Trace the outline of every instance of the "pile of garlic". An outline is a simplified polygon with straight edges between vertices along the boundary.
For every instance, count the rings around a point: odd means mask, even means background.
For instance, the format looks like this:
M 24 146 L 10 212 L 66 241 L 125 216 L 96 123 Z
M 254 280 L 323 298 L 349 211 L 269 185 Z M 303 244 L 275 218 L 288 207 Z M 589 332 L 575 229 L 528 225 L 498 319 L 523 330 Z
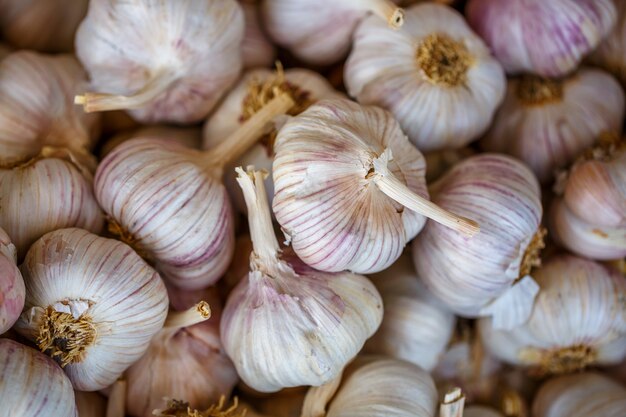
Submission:
M 626 19 L 625 0 L 0 0 L 0 417 L 626 417 Z

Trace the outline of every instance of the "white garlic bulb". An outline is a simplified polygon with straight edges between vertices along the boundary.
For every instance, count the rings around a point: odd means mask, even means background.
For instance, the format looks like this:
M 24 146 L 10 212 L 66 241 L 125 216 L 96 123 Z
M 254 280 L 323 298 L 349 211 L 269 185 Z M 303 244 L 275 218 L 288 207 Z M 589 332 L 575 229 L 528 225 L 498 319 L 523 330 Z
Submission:
M 321 385 L 336 377 L 342 369 L 361 349 L 366 339 L 376 331 L 382 319 L 382 300 L 372 283 L 365 277 L 349 273 L 327 274 L 308 267 L 291 252 L 281 253 L 273 229 L 261 171 L 246 173 L 238 167 L 238 179 L 248 206 L 248 216 L 254 250 L 250 257 L 250 272 L 230 294 L 223 314 L 220 331 L 225 350 L 233 361 L 239 375 L 246 384 L 260 392 L 274 392 L 282 388 L 303 385 Z
M 128 109 L 134 118 L 143 122 L 165 122 L 188 123 L 199 121 L 205 117 L 232 83 L 236 80 L 241 66 L 240 48 L 244 30 L 243 12 L 236 0 L 180 0 L 176 1 L 146 0 L 142 1 L 104 0 L 90 2 L 88 14 L 81 24 L 76 36 L 76 52 L 90 76 L 94 93 L 87 93 L 76 98 L 77 103 L 84 105 L 86 112 L 122 109 Z
M 605 131 L 620 132 L 625 112 L 625 102 L 624 93 L 617 81 L 606 72 L 596 69 L 582 68 L 571 77 L 562 79 L 544 79 L 534 76 L 525 76 L 509 80 L 506 97 L 502 106 L 496 114 L 493 125 L 481 142 L 483 148 L 489 151 L 508 153 L 520 159 L 530 166 L 541 182 L 552 181 L 556 169 L 561 168 L 570 163 L 581 153 L 593 144 L 598 136 Z
M 389 267 L 401 254 L 404 247 L 423 227 L 427 216 L 467 235 L 472 235 L 478 231 L 477 223 L 444 211 L 429 201 L 424 176 L 425 168 L 424 159 L 419 151 L 411 145 L 390 113 L 376 107 L 363 106 L 347 100 L 336 99 L 320 101 L 286 123 L 278 133 L 274 147 L 276 155 L 273 165 L 273 176 L 275 191 L 273 206 L 275 217 L 290 240 L 295 253 L 306 263 L 316 269 L 333 272 L 348 270 L 359 273 L 374 273 Z
M 240 3 L 244 14 L 245 22 L 245 30 L 243 39 L 241 44 L 243 65 L 244 68 L 269 67 L 274 63 L 276 52 L 274 45 L 268 39 L 263 30 L 260 19 L 260 9 L 256 0 L 242 0 Z
M 542 214 L 539 184 L 530 170 L 520 162 L 504 155 L 494 154 L 481 154 L 462 161 L 445 174 L 432 188 L 434 195 L 433 201 L 443 208 L 474 219 L 481 225 L 481 232 L 470 239 L 430 221 L 412 244 L 412 251 L 417 273 L 429 289 L 457 314 L 468 317 L 493 316 L 496 327 L 510 328 L 523 322 L 528 318 L 538 288 L 529 274 L 531 270 L 539 261 L 538 252 L 543 246 L 544 231 L 540 226 Z
M 8 339 L 0 339 L 0 382 L 0 399 L 2 399 L 2 416 L 35 416 L 58 417 L 78 417 L 72 385 L 59 366 L 51 359 L 31 348 Z
M 612 29 L 616 20 L 616 10 L 612 0 L 552 0 L 548 2 L 541 0 L 469 0 L 466 10 L 469 22 L 472 26 L 487 42 L 508 73 L 513 74 L 526 72 L 548 77 L 556 77 L 564 75 L 575 69 L 585 55 L 591 52 Z
M 534 400 L 532 413 L 534 417 L 621 417 L 626 415 L 626 387 L 599 373 L 581 373 L 572 375 L 561 376 L 547 381 L 538 392 Z
M 122 143 L 135 137 L 142 137 L 157 138 L 175 142 L 192 149 L 200 149 L 202 141 L 201 131 L 196 127 L 176 127 L 161 125 L 144 127 L 120 133 L 112 137 L 103 144 L 100 151 L 100 155 L 102 159 L 108 155 L 114 148 Z
M 16 321 L 21 313 L 24 305 L 25 297 L 25 288 L 23 279 L 16 263 L 17 258 L 15 245 L 12 244 L 10 238 L 4 230 L 0 227 L 0 335 L 8 331 Z
M 474 34 L 459 13 L 447 6 L 439 4 L 425 3 L 409 7 L 406 12 L 406 21 L 401 31 L 391 31 L 378 20 L 370 17 L 359 26 L 354 36 L 354 47 L 346 64 L 344 78 L 349 94 L 361 103 L 377 105 L 389 110 L 397 119 L 413 144 L 424 152 L 461 148 L 478 137 L 489 127 L 494 113 L 504 96 L 506 86 L 504 73 L 501 67 L 480 38 Z
M 26 286 L 26 300 L 24 312 L 16 324 L 16 329 L 27 338 L 36 342 L 39 348 L 57 360 L 63 366 L 75 389 L 89 391 L 101 389 L 111 384 L 133 363 L 141 357 L 148 347 L 150 340 L 162 327 L 167 311 L 168 299 L 165 287 L 157 273 L 126 245 L 117 241 L 100 237 L 81 229 L 69 228 L 46 234 L 31 247 L 21 268 Z
M 298 58 L 310 64 L 319 65 L 326 65 L 334 63 L 342 59 L 347 53 L 351 45 L 353 33 L 359 22 L 371 11 L 386 27 L 397 29 L 404 23 L 404 12 L 389 0 L 264 0 L 262 4 L 262 11 L 266 30 L 275 43 L 287 49 Z
M 617 23 L 611 32 L 599 45 L 589 58 L 590 62 L 603 68 L 609 71 L 621 81 L 622 85 L 626 87 L 626 2 L 619 0 L 612 0 L 617 10 Z
M 379 354 L 404 360 L 415 364 L 430 372 L 437 364 L 441 355 L 445 350 L 453 333 L 455 322 L 455 316 L 428 292 L 415 273 L 410 256 L 404 254 L 391 267 L 380 273 L 370 276 L 383 298 L 384 309 L 383 320 L 379 329 L 367 342 L 364 349 L 366 353 Z
M 482 339 L 488 350 L 502 360 L 515 365 L 537 368 L 537 372 L 555 374 L 576 371 L 594 364 L 617 364 L 626 356 L 626 306 L 623 301 L 626 296 L 626 284 L 619 272 L 589 260 L 563 254 L 552 259 L 532 274 L 541 289 L 536 299 L 531 316 L 527 323 L 510 331 L 494 329 L 490 319 L 481 319 L 479 323 Z
M 74 391 L 78 413 L 78 417 L 105 417 L 107 406 L 107 402 L 105 398 L 96 392 Z

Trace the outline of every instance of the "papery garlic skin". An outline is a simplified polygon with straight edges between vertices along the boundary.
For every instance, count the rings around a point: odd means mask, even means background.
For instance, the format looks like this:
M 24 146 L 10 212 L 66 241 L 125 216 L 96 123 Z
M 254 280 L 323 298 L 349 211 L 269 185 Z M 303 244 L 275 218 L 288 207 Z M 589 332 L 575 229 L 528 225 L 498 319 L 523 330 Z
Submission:
M 564 75 L 576 68 L 584 56 L 591 52 L 612 29 L 616 21 L 616 10 L 612 0 L 555 0 L 548 2 L 540 0 L 470 0 L 466 9 L 466 14 L 471 25 L 486 41 L 507 72 L 511 74 L 526 72 L 548 77 L 556 77 Z
M 550 260 L 533 274 L 541 289 L 536 299 L 532 314 L 527 323 L 511 331 L 494 330 L 489 319 L 481 319 L 479 323 L 482 339 L 487 349 L 499 358 L 509 363 L 523 366 L 538 367 L 541 373 L 560 373 L 576 371 L 590 365 L 605 365 L 619 363 L 626 355 L 626 306 L 623 302 L 626 292 L 626 284 L 619 272 L 586 259 L 563 254 Z
M 16 324 L 16 329 L 29 339 L 41 344 L 44 321 L 51 317 L 51 312 L 66 313 L 65 319 L 72 319 L 93 330 L 73 336 L 61 332 L 59 337 L 67 337 L 66 344 L 83 334 L 86 340 L 93 336 L 92 342 L 75 341 L 80 345 L 75 351 L 62 350 L 59 360 L 65 360 L 69 362 L 64 368 L 75 389 L 87 391 L 102 389 L 111 384 L 133 363 L 141 357 L 148 347 L 150 340 L 163 325 L 167 311 L 168 301 L 166 289 L 158 274 L 125 244 L 111 239 L 102 238 L 81 229 L 72 228 L 60 230 L 46 234 L 31 247 L 21 268 L 26 286 L 26 300 L 24 312 Z
M 622 385 L 599 373 L 581 373 L 554 378 L 544 383 L 534 399 L 532 412 L 534 417 L 620 417 L 626 414 L 626 388 Z
M 79 417 L 77 413 L 72 385 L 59 366 L 51 359 L 31 348 L 8 339 L 0 339 L 0 390 L 0 396 L 3 408 L 2 415 L 11 416 Z
M 95 392 L 74 391 L 78 413 L 78 417 L 105 417 L 107 410 L 107 403 L 106 398 Z
M 25 285 L 21 274 L 16 263 L 16 249 L 9 237 L 4 230 L 0 227 L 0 334 L 4 333 L 10 329 L 18 318 L 23 308 L 25 299 Z
M 626 3 L 620 0 L 613 0 L 617 13 L 617 22 L 614 28 L 589 57 L 589 62 L 605 69 L 610 72 L 619 79 L 623 86 L 626 87 Z
M 150 126 L 123 132 L 112 137 L 103 144 L 101 148 L 100 155 L 103 160 L 113 149 L 122 143 L 137 137 L 156 138 L 175 142 L 192 149 L 201 149 L 202 137 L 200 129 L 196 127 L 176 127 L 161 125 L 156 126 Z
M 489 152 L 503 152 L 514 156 L 528 164 L 541 182 L 548 182 L 554 178 L 555 170 L 570 163 L 587 148 L 591 146 L 603 132 L 620 132 L 625 112 L 625 101 L 624 92 L 617 81 L 609 74 L 601 70 L 588 68 L 582 68 L 574 75 L 563 80 L 544 80 L 533 77 L 514 78 L 509 80 L 506 97 L 494 119 L 494 123 L 480 143 Z
M 243 39 L 241 44 L 243 65 L 244 68 L 268 67 L 273 64 L 276 54 L 276 50 L 274 46 L 266 36 L 261 25 L 260 8 L 256 1 L 242 0 L 240 3 L 244 14 L 245 22 L 245 30 Z
M 484 43 L 469 27 L 461 15 L 449 7 L 439 4 L 423 3 L 406 9 L 406 22 L 400 31 L 390 31 L 380 19 L 369 17 L 358 27 L 354 37 L 354 46 L 346 64 L 344 78 L 350 96 L 355 97 L 360 103 L 377 105 L 390 111 L 400 123 L 411 141 L 423 152 L 461 148 L 478 137 L 489 127 L 494 113 L 504 96 L 506 83 L 503 70 Z M 441 59 L 450 63 L 442 66 Z
M 115 108 L 126 109 L 130 105 L 130 113 L 136 120 L 147 123 L 163 122 L 190 123 L 203 119 L 237 77 L 241 66 L 240 48 L 244 30 L 244 18 L 240 7 L 235 0 L 181 0 L 174 2 L 155 0 L 132 2 L 117 0 L 91 1 L 87 16 L 80 26 L 76 36 L 76 53 L 91 77 L 91 87 L 98 93 L 116 94 L 136 97 L 141 94 L 141 99 L 131 105 L 122 99 Z

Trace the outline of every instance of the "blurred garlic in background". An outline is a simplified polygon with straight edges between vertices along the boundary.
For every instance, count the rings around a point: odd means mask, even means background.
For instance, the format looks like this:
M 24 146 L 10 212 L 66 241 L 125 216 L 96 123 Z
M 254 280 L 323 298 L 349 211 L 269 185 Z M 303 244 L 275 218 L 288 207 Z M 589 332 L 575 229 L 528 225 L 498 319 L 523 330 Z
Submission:
M 506 0 L 469 0 L 466 12 L 470 24 L 485 40 L 508 74 L 531 73 L 546 77 L 558 77 L 573 71 L 585 56 L 595 49 L 602 39 L 609 34 L 616 22 L 617 14 L 613 0 Z
M 265 34 L 262 26 L 260 12 L 260 7 L 257 0 L 241 0 L 240 3 L 244 14 L 245 22 L 245 27 L 244 36 L 241 44 L 242 52 L 242 63 L 244 68 L 270 67 L 274 62 L 276 51 L 274 46 Z
M 611 32 L 600 44 L 590 56 L 589 60 L 592 64 L 600 66 L 610 72 L 619 79 L 625 89 L 626 87 L 626 3 L 622 0 L 612 0 L 617 10 L 617 23 Z
M 423 3 L 408 8 L 402 30 L 392 31 L 378 19 L 369 16 L 358 28 L 354 37 L 354 46 L 346 64 L 344 76 L 349 95 L 356 98 L 362 104 L 377 105 L 390 111 L 399 122 L 413 144 L 425 153 L 437 150 L 461 148 L 480 136 L 489 126 L 496 109 L 504 97 L 506 83 L 503 70 L 481 39 L 471 31 L 461 14 L 446 5 Z
M 25 296 L 25 287 L 23 279 L 17 265 L 17 257 L 15 245 L 12 244 L 10 238 L 2 228 L 0 228 L 0 334 L 7 332 L 13 325 L 19 317 L 24 306 Z
M 78 413 L 78 417 L 111 417 L 106 415 L 107 409 L 107 400 L 101 395 L 95 392 L 74 391 Z
M 527 163 L 542 183 L 553 180 L 556 170 L 572 162 L 576 157 L 593 144 L 602 132 L 621 132 L 625 111 L 624 91 L 611 75 L 599 69 L 582 68 L 572 76 L 561 79 L 547 79 L 527 75 L 509 80 L 505 100 L 495 117 L 494 123 L 480 143 L 486 151 L 508 153 Z
M 201 149 L 202 139 L 201 130 L 196 127 L 177 127 L 163 125 L 149 126 L 122 132 L 112 137 L 103 144 L 100 150 L 100 156 L 103 160 L 113 149 L 122 143 L 135 137 L 145 137 L 156 138 L 175 142 L 192 149 Z

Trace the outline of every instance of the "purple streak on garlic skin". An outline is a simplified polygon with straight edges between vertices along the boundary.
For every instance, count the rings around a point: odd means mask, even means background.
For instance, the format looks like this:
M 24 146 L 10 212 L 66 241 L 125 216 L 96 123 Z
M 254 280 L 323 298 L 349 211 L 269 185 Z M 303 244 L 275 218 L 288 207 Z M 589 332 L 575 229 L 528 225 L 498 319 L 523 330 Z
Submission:
M 256 1 L 250 2 L 247 0 L 240 1 L 245 20 L 245 28 L 244 37 L 241 45 L 242 49 L 243 68 L 270 67 L 274 62 L 276 51 L 274 46 L 268 39 L 263 30 L 260 19 L 260 11 L 259 6 Z
M 9 330 L 17 320 L 24 306 L 25 296 L 25 285 L 21 274 L 16 263 L 16 258 L 15 247 L 11 242 L 9 237 L 4 230 L 0 228 L 0 335 Z
M 594 49 L 604 37 L 608 35 L 616 22 L 616 10 L 612 0 L 507 0 L 470 0 L 467 7 L 467 14 L 470 24 L 487 42 L 508 73 L 513 74 L 526 72 L 548 77 L 556 77 L 564 75 L 575 69 L 584 57 Z

